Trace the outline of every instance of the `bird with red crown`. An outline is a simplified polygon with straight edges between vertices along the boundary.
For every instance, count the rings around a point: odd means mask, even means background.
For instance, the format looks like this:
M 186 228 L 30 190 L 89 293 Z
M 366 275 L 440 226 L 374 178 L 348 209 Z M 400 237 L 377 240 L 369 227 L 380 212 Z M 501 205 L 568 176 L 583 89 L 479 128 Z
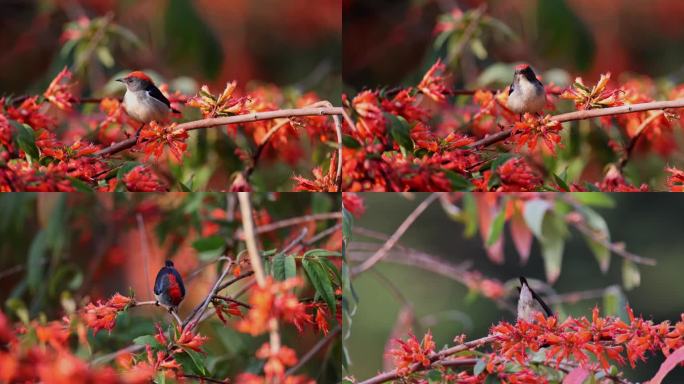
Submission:
M 178 307 L 185 295 L 185 289 L 182 278 L 177 270 L 176 270 L 172 261 L 167 260 L 164 267 L 160 269 L 155 279 L 154 292 L 157 302 L 168 307 L 169 311 L 173 311 L 177 312 Z

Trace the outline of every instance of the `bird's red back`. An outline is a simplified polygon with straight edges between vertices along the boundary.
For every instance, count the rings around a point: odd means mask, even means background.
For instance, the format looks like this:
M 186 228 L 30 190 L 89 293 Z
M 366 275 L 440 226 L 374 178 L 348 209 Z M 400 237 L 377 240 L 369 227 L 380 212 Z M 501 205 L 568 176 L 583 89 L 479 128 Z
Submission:
M 168 294 L 171 299 L 175 305 L 179 304 L 183 298 L 180 286 L 175 276 L 171 273 L 167 274 L 169 286 L 168 287 Z

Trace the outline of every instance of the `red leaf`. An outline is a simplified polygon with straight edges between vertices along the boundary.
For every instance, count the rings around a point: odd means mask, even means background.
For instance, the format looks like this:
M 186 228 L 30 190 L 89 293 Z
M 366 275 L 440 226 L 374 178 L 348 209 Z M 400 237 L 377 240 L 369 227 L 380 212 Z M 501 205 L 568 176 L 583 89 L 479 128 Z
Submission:
M 578 368 L 573 369 L 569 374 L 564 377 L 562 384 L 582 384 L 583 382 L 590 373 L 585 369 L 580 367 L 576 367 Z
M 486 245 L 492 222 L 498 211 L 498 202 L 496 193 L 479 193 L 473 195 L 477 206 L 480 232 L 483 242 Z M 504 260 L 503 246 L 504 242 L 504 236 L 500 236 L 497 241 L 486 249 L 489 259 L 498 264 L 503 264 Z
M 521 264 L 526 264 L 529 258 L 533 236 L 520 212 L 516 211 L 513 215 L 510 222 L 510 233 L 517 251 L 520 257 Z
M 649 381 L 645 384 L 660 384 L 667 374 L 679 363 L 684 361 L 684 346 L 678 349 L 667 358 L 660 367 L 658 371 L 654 377 Z

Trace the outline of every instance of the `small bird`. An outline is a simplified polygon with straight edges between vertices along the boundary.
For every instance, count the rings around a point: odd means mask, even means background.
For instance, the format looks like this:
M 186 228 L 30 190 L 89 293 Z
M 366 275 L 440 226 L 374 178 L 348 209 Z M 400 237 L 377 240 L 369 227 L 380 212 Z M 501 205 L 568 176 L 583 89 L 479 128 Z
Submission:
M 169 311 L 177 311 L 178 307 L 185 295 L 185 289 L 182 278 L 174 266 L 173 261 L 167 260 L 164 267 L 161 268 L 155 279 L 154 292 L 157 302 L 169 307 Z
M 178 113 L 180 112 L 172 108 L 170 102 L 154 84 L 152 80 L 144 73 L 140 71 L 133 71 L 125 77 L 115 80 L 123 83 L 127 89 L 123 101 L 124 108 L 128 115 L 142 124 L 138 131 L 146 124 L 152 121 L 160 122 L 167 118 L 172 113 Z
M 544 86 L 537 78 L 534 72 L 530 66 L 526 64 L 516 65 L 513 81 L 509 89 L 509 94 L 507 102 L 507 107 L 513 112 L 519 114 L 522 121 L 522 114 L 527 113 L 533 113 L 537 114 L 541 112 L 546 104 L 546 94 Z
M 517 316 L 518 320 L 524 320 L 528 322 L 533 322 L 535 312 L 544 312 L 548 316 L 552 316 L 553 313 L 546 303 L 530 288 L 527 281 L 524 277 L 520 276 L 521 287 L 519 289 L 519 299 L 517 309 Z

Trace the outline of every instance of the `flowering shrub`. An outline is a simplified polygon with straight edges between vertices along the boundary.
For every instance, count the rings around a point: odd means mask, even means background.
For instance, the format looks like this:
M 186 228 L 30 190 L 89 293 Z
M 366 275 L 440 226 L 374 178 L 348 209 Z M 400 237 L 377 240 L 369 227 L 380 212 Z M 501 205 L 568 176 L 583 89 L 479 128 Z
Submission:
M 340 215 L 333 207 L 340 202 L 339 196 L 299 197 L 292 195 L 252 195 L 255 231 L 264 250 L 257 256 L 264 263 L 259 268 L 244 247 L 250 232 L 242 217 L 236 194 L 184 194 L 73 196 L 49 194 L 27 197 L 39 207 L 35 213 L 28 209 L 20 193 L 0 198 L 1 205 L 12 203 L 27 210 L 13 218 L 26 219 L 34 223 L 48 217 L 50 230 L 33 233 L 24 224 L 13 254 L 22 247 L 25 234 L 33 236 L 29 243 L 34 253 L 25 260 L 27 273 L 21 273 L 31 290 L 12 298 L 2 297 L 8 309 L 0 314 L 0 382 L 68 382 L 145 383 L 167 379 L 251 383 L 314 383 L 316 375 L 335 382 L 339 381 L 339 361 L 328 352 L 338 347 L 341 330 Z M 173 257 L 187 292 L 177 312 L 152 299 L 150 281 L 164 257 Z M 59 263 L 47 270 L 35 258 L 49 251 Z M 93 233 L 92 228 L 103 224 L 108 228 L 103 236 Z M 102 292 L 118 286 L 119 290 L 104 299 Z M 89 249 L 94 243 L 100 248 L 95 259 Z M 303 208 L 302 216 L 292 216 L 292 209 Z M 37 314 L 27 311 L 28 303 L 41 311 Z M 149 266 L 151 277 L 139 274 Z M 109 208 L 105 216 L 91 214 Z M 312 205 L 318 210 L 314 213 L 308 211 Z M 157 234 L 150 242 L 147 234 Z M 131 286 L 128 292 L 122 278 Z M 2 291 L 12 291 L 5 284 Z M 271 336 L 266 343 L 261 336 Z M 229 362 L 223 357 L 232 354 Z
M 339 146 L 339 128 L 330 117 L 341 113 L 313 91 L 291 87 L 281 87 L 263 82 L 246 82 L 243 74 L 257 72 L 247 68 L 253 59 L 242 55 L 240 82 L 234 80 L 208 85 L 190 78 L 194 67 L 202 67 L 204 60 L 212 60 L 221 49 L 209 41 L 211 36 L 200 37 L 192 35 L 194 49 L 203 50 L 206 43 L 212 51 L 205 54 L 196 54 L 194 66 L 177 68 L 163 57 L 158 63 L 132 60 L 132 54 L 144 44 L 132 31 L 117 23 L 113 11 L 103 16 L 92 18 L 83 16 L 66 24 L 58 43 L 62 45 L 58 62 L 66 62 L 66 67 L 46 80 L 47 87 L 19 96 L 0 94 L 0 191 L 181 191 L 213 189 L 239 191 L 260 190 L 309 190 L 309 178 L 319 179 L 324 174 L 336 174 L 336 160 L 332 155 Z M 182 112 L 162 121 L 153 121 L 143 125 L 126 115 L 121 98 L 124 87 L 113 81 L 127 74 L 126 65 L 141 65 L 142 62 L 170 73 L 177 73 L 175 78 L 162 79 L 157 72 L 146 70 L 174 109 Z M 190 30 L 202 23 L 198 15 L 188 15 L 191 9 L 184 9 L 183 20 L 169 24 Z M 317 190 L 332 191 L 339 189 L 339 177 L 332 175 L 324 182 L 311 181 Z M 324 23 L 297 24 L 300 30 L 334 30 L 334 17 Z M 119 8 L 112 3 L 95 7 L 93 14 Z M 322 12 L 341 11 L 328 3 L 317 6 Z M 179 3 L 166 6 L 171 16 L 179 11 Z M 141 17 L 154 18 L 148 9 L 137 9 Z M 217 14 L 225 13 L 220 5 L 207 5 L 206 9 L 218 8 Z M 184 62 L 192 61 L 193 53 L 183 52 Z M 148 21 L 140 25 L 157 25 L 165 23 Z M 203 79 L 217 79 L 215 72 Z M 302 15 L 296 15 L 291 21 L 300 20 Z M 34 30 L 26 36 L 39 36 Z M 161 53 L 150 56 L 165 57 Z
M 647 360 L 647 354 L 662 353 L 665 357 L 672 356 L 675 364 L 684 360 L 679 354 L 684 350 L 684 316 L 675 324 L 665 321 L 657 324 L 634 315 L 631 308 L 626 308 L 629 317 L 626 321 L 613 317 L 600 317 L 598 308 L 594 308 L 591 319 L 569 317 L 561 322 L 557 317 L 546 317 L 538 311 L 534 323 L 520 320 L 516 323 L 501 322 L 492 326 L 489 336 L 474 343 L 465 343 L 459 337 L 455 346 L 436 351 L 429 331 L 420 344 L 412 333 L 407 340 L 395 340 L 397 346 L 389 352 L 397 367 L 391 374 L 369 379 L 362 383 L 378 383 L 398 378 L 414 381 L 426 380 L 469 383 L 485 383 L 490 377 L 508 383 L 546 383 L 562 379 L 566 382 L 574 375 L 583 374 L 582 379 L 573 382 L 580 383 L 590 375 L 600 382 L 622 382 L 621 374 L 616 373 L 615 366 L 623 367 L 628 362 L 632 368 L 638 362 Z M 491 349 L 488 353 L 478 349 L 487 346 Z
M 613 78 L 607 70 L 594 85 L 579 77 L 571 84 L 558 85 L 538 76 L 545 84 L 546 104 L 543 113 L 518 115 L 507 108 L 510 81 L 513 77 L 513 66 L 498 63 L 482 69 L 471 68 L 463 73 L 473 78 L 457 79 L 460 56 L 468 45 L 479 60 L 487 56 L 482 37 L 490 28 L 505 36 L 513 34 L 503 23 L 485 14 L 484 5 L 464 12 L 457 9 L 440 17 L 435 28 L 435 53 L 439 58 L 424 73 L 422 79 L 408 86 L 374 89 L 363 88 L 359 93 L 343 95 L 343 104 L 350 118 L 346 125 L 343 156 L 343 189 L 347 191 L 614 191 L 678 190 L 666 177 L 666 170 L 679 170 L 671 165 L 661 166 L 659 172 L 645 173 L 639 162 L 651 155 L 659 157 L 662 164 L 677 160 L 678 149 L 676 137 L 682 126 L 676 109 L 684 107 L 681 85 L 668 83 L 666 87 L 656 87 L 656 79 L 621 74 Z M 459 89 L 454 85 L 458 79 L 462 84 L 493 83 L 493 88 Z M 504 80 L 501 75 L 502 68 L 507 68 L 511 76 Z M 663 105 L 656 100 L 670 101 Z

